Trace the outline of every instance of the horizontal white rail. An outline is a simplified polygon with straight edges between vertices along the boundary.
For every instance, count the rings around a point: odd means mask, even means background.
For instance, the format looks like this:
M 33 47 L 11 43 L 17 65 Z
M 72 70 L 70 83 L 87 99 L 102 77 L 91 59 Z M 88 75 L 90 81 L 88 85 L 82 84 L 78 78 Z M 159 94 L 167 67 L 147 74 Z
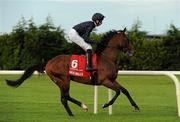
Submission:
M 25 72 L 22 70 L 0 70 L 0 74 L 23 74 Z M 33 74 L 39 74 L 36 70 Z
M 163 75 L 169 73 L 176 75 L 180 75 L 180 71 L 118 71 L 118 74 L 133 75 Z
M 180 118 L 180 83 L 176 76 L 174 75 L 180 75 L 180 71 L 119 71 L 118 74 L 121 75 L 164 75 L 169 77 L 170 78 L 171 78 L 175 85 L 176 91 L 177 103 L 178 115 Z M 97 114 L 97 108 L 96 109 L 95 106 L 96 108 L 97 106 L 98 97 L 98 93 L 93 93 L 96 94 L 96 97 L 94 97 L 94 109 L 95 107 L 94 111 L 95 114 Z M 108 95 L 109 101 L 112 97 L 112 91 L 110 90 L 108 90 Z M 109 115 L 113 114 L 112 113 L 112 106 L 110 106 L 109 109 Z M 94 89 L 95 89 L 94 92 L 97 92 L 98 90 L 97 86 L 95 86 Z

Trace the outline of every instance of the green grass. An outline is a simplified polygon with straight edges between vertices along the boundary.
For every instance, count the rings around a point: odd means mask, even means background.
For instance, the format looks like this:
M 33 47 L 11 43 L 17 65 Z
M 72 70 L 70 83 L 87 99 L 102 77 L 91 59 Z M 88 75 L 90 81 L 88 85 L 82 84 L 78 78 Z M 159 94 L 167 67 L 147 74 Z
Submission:
M 93 121 L 102 122 L 162 122 L 179 122 L 180 119 L 177 115 L 177 106 L 175 92 L 175 88 L 173 83 L 168 77 L 162 76 L 121 76 L 117 78 L 125 88 L 128 89 L 131 95 L 139 106 L 142 112 L 139 113 L 133 112 L 133 109 L 130 104 L 126 97 L 122 93 L 117 99 L 113 106 L 113 115 L 109 116 L 108 113 L 108 109 L 102 109 L 101 107 L 107 100 L 107 89 L 103 87 L 99 87 L 98 115 L 93 115 L 93 88 L 94 87 L 73 82 L 71 84 L 71 88 L 70 92 L 73 97 L 83 102 L 88 106 L 89 110 L 88 112 L 84 112 L 81 108 L 69 102 L 69 104 L 75 116 L 73 117 L 69 117 L 60 102 L 60 92 L 57 86 L 46 76 L 34 76 L 29 79 L 22 84 L 19 88 L 13 88 L 9 87 L 5 84 L 4 79 L 15 79 L 19 77 L 19 75 L 0 75 L 0 122 L 70 122 L 68 121 L 76 122 L 89 122 Z

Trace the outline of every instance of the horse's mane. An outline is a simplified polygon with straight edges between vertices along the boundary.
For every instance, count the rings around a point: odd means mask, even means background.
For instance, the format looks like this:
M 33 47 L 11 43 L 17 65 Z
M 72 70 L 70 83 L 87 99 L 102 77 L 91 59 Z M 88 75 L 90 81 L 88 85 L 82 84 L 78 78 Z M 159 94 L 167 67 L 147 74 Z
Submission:
M 104 34 L 104 35 L 101 40 L 101 41 L 98 42 L 96 49 L 96 51 L 95 51 L 97 55 L 100 55 L 103 50 L 107 47 L 108 43 L 113 36 L 119 32 L 115 30 L 112 30 L 108 32 Z

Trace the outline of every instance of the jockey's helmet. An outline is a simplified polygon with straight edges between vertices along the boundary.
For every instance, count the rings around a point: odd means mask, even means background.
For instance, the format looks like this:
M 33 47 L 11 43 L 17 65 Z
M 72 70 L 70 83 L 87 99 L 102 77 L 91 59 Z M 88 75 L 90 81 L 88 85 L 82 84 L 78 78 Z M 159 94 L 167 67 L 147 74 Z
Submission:
M 93 22 L 94 21 L 98 20 L 102 21 L 105 17 L 103 14 L 99 13 L 95 13 L 92 17 Z

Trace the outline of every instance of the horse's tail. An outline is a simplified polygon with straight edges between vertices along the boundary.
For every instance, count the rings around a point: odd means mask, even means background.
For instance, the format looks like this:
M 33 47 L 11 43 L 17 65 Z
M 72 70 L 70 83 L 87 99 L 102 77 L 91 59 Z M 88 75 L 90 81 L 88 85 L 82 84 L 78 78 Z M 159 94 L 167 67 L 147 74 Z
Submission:
M 18 87 L 19 86 L 27 79 L 32 75 L 34 71 L 37 71 L 42 73 L 43 72 L 44 72 L 46 64 L 47 63 L 43 63 L 43 64 L 34 65 L 26 69 L 23 75 L 18 79 L 14 81 L 10 80 L 6 80 L 7 85 L 14 87 Z

